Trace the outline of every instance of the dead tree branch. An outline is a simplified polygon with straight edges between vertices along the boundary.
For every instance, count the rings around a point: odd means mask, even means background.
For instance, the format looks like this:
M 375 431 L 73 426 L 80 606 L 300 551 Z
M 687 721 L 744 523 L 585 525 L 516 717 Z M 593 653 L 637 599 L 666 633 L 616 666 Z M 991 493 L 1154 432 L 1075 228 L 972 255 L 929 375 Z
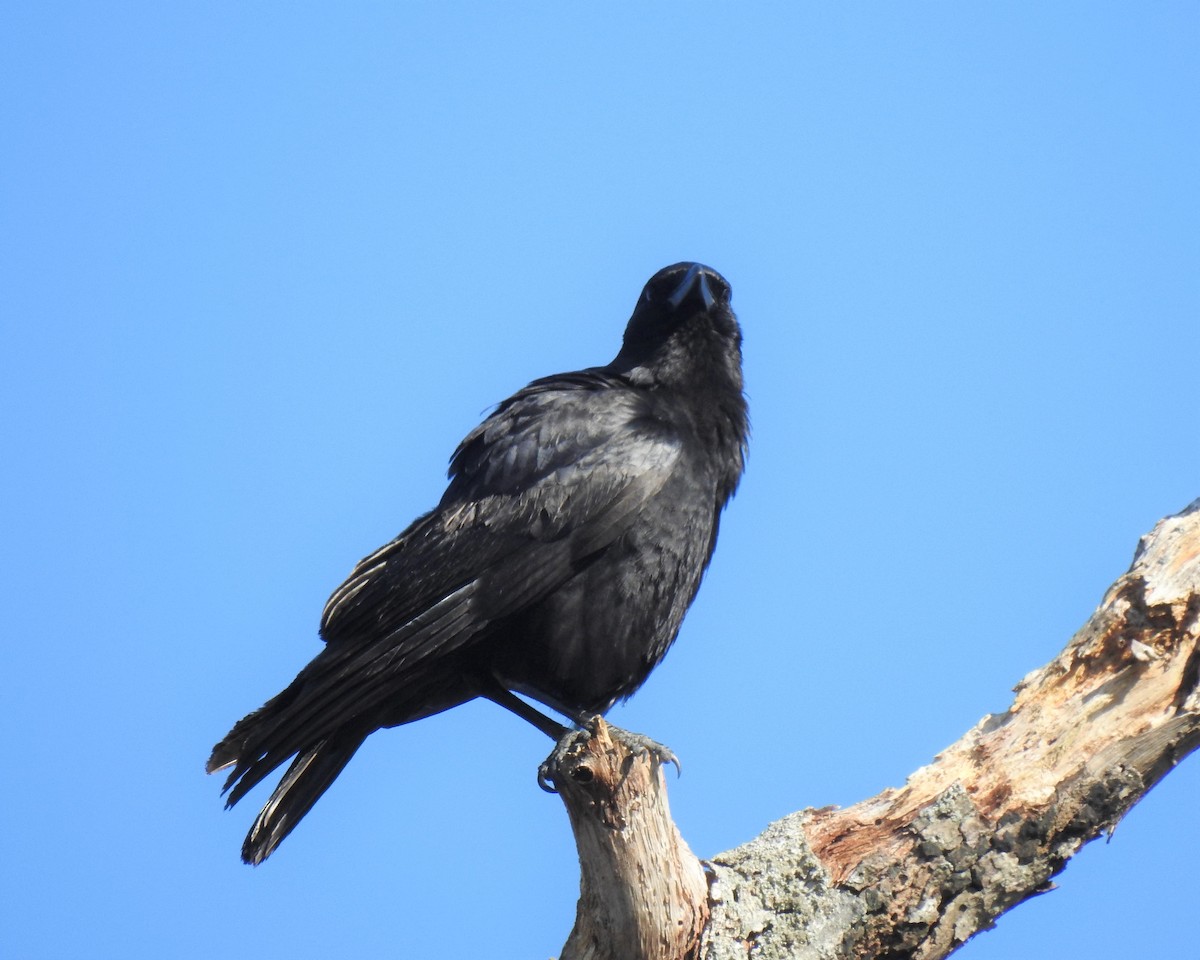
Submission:
M 1099 608 L 1052 662 L 1025 677 L 1008 712 L 987 716 L 904 784 L 847 808 L 806 809 L 773 824 L 757 839 L 699 865 L 677 833 L 667 810 L 665 780 L 652 758 L 633 756 L 602 727 L 574 753 L 559 784 L 578 842 L 583 880 L 578 917 L 562 960 L 646 960 L 778 958 L 908 958 L 934 960 L 947 955 L 1005 911 L 1043 890 L 1083 844 L 1111 829 L 1142 796 L 1200 743 L 1200 505 L 1199 499 L 1143 537 L 1129 571 L 1110 587 Z

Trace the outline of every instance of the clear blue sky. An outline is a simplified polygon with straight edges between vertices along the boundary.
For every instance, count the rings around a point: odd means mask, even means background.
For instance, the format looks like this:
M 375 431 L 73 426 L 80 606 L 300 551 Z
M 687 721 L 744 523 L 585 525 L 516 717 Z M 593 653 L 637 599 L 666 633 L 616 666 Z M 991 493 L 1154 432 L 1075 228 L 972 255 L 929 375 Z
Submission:
M 226 814 L 202 762 L 230 723 L 277 691 L 316 650 L 319 609 L 352 565 L 437 500 L 449 452 L 486 409 L 533 377 L 610 360 L 642 283 L 663 264 L 698 258 L 728 276 L 743 324 L 754 432 L 748 474 L 726 517 L 714 564 L 671 656 L 616 721 L 670 743 L 685 761 L 670 798 L 683 834 L 702 857 L 732 847 L 795 808 L 853 802 L 901 780 L 986 713 L 1005 709 L 1013 683 L 1057 652 L 1128 563 L 1140 534 L 1199 495 L 1200 9 L 1194 4 L 528 4 L 12 3 L 0 13 L 3 522 L 7 665 L 0 680 L 6 750 L 0 902 L 3 954 L 23 960 L 250 957 L 553 956 L 573 920 L 578 868 L 564 813 L 533 781 L 548 742 L 493 705 L 474 705 L 373 738 L 297 832 L 257 871 L 239 864 L 237 850 L 263 792 Z M 1059 878 L 1060 890 L 1019 908 L 961 952 L 964 958 L 1184 956 L 1194 951 L 1200 757 L 1190 760 Z

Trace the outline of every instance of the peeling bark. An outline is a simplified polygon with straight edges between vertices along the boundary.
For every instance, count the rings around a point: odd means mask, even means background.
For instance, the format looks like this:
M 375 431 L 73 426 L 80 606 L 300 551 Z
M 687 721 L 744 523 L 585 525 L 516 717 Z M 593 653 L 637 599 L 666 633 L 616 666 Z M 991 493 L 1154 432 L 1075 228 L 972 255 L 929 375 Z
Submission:
M 702 873 L 669 819 L 662 773 L 650 757 L 634 757 L 600 728 L 580 756 L 594 781 L 572 782 L 562 790 L 580 849 L 583 897 L 565 958 L 763 958 L 943 958 L 1011 907 L 1045 890 L 1082 845 L 1114 827 L 1125 813 L 1200 742 L 1200 504 L 1198 499 L 1180 514 L 1163 520 L 1141 541 L 1130 570 L 1110 587 L 1099 608 L 1056 658 L 1021 681 L 1009 710 L 988 716 L 904 783 L 847 808 L 807 809 L 780 820 L 751 842 L 711 859 L 705 887 Z

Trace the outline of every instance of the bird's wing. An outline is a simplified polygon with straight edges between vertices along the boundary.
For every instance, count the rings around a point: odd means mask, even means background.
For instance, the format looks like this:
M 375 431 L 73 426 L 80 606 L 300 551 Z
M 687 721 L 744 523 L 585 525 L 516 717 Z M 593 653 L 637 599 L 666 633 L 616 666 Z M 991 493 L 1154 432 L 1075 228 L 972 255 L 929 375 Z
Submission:
M 640 393 L 597 370 L 537 381 L 503 404 L 462 442 L 451 461 L 451 484 L 438 508 L 418 520 L 396 539 L 363 560 L 329 600 L 322 619 L 322 634 L 330 644 L 387 645 L 389 656 L 411 662 L 459 648 L 496 621 L 538 601 L 575 574 L 626 530 L 641 506 L 660 489 L 670 475 L 680 451 L 679 440 L 668 426 L 652 417 Z
M 603 375 L 586 373 L 536 382 L 506 402 L 462 442 L 451 463 L 451 483 L 441 503 L 390 543 L 363 560 L 327 603 L 320 628 L 328 644 L 283 693 L 238 724 L 214 750 L 208 769 L 234 765 L 226 784 L 231 805 L 292 754 L 387 705 L 389 717 L 426 710 L 446 693 L 440 660 L 480 640 L 492 624 L 539 601 L 592 562 L 634 523 L 640 507 L 664 486 L 680 454 L 680 442 L 668 425 L 654 419 L 640 393 Z

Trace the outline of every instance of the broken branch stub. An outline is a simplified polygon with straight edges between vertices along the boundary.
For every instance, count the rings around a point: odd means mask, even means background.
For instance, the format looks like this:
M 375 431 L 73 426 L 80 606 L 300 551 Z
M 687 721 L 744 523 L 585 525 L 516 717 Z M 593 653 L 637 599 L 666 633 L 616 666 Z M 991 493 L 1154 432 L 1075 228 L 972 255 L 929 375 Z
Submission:
M 554 780 L 567 810 L 578 847 L 581 869 L 581 892 L 575 925 L 560 960 L 676 960 L 696 956 L 700 935 L 708 920 L 708 884 L 704 869 L 684 842 L 670 816 L 661 764 L 649 751 L 635 755 L 625 743 L 610 735 L 607 723 L 597 717 L 594 732 L 579 731 L 565 758 L 560 763 Z

